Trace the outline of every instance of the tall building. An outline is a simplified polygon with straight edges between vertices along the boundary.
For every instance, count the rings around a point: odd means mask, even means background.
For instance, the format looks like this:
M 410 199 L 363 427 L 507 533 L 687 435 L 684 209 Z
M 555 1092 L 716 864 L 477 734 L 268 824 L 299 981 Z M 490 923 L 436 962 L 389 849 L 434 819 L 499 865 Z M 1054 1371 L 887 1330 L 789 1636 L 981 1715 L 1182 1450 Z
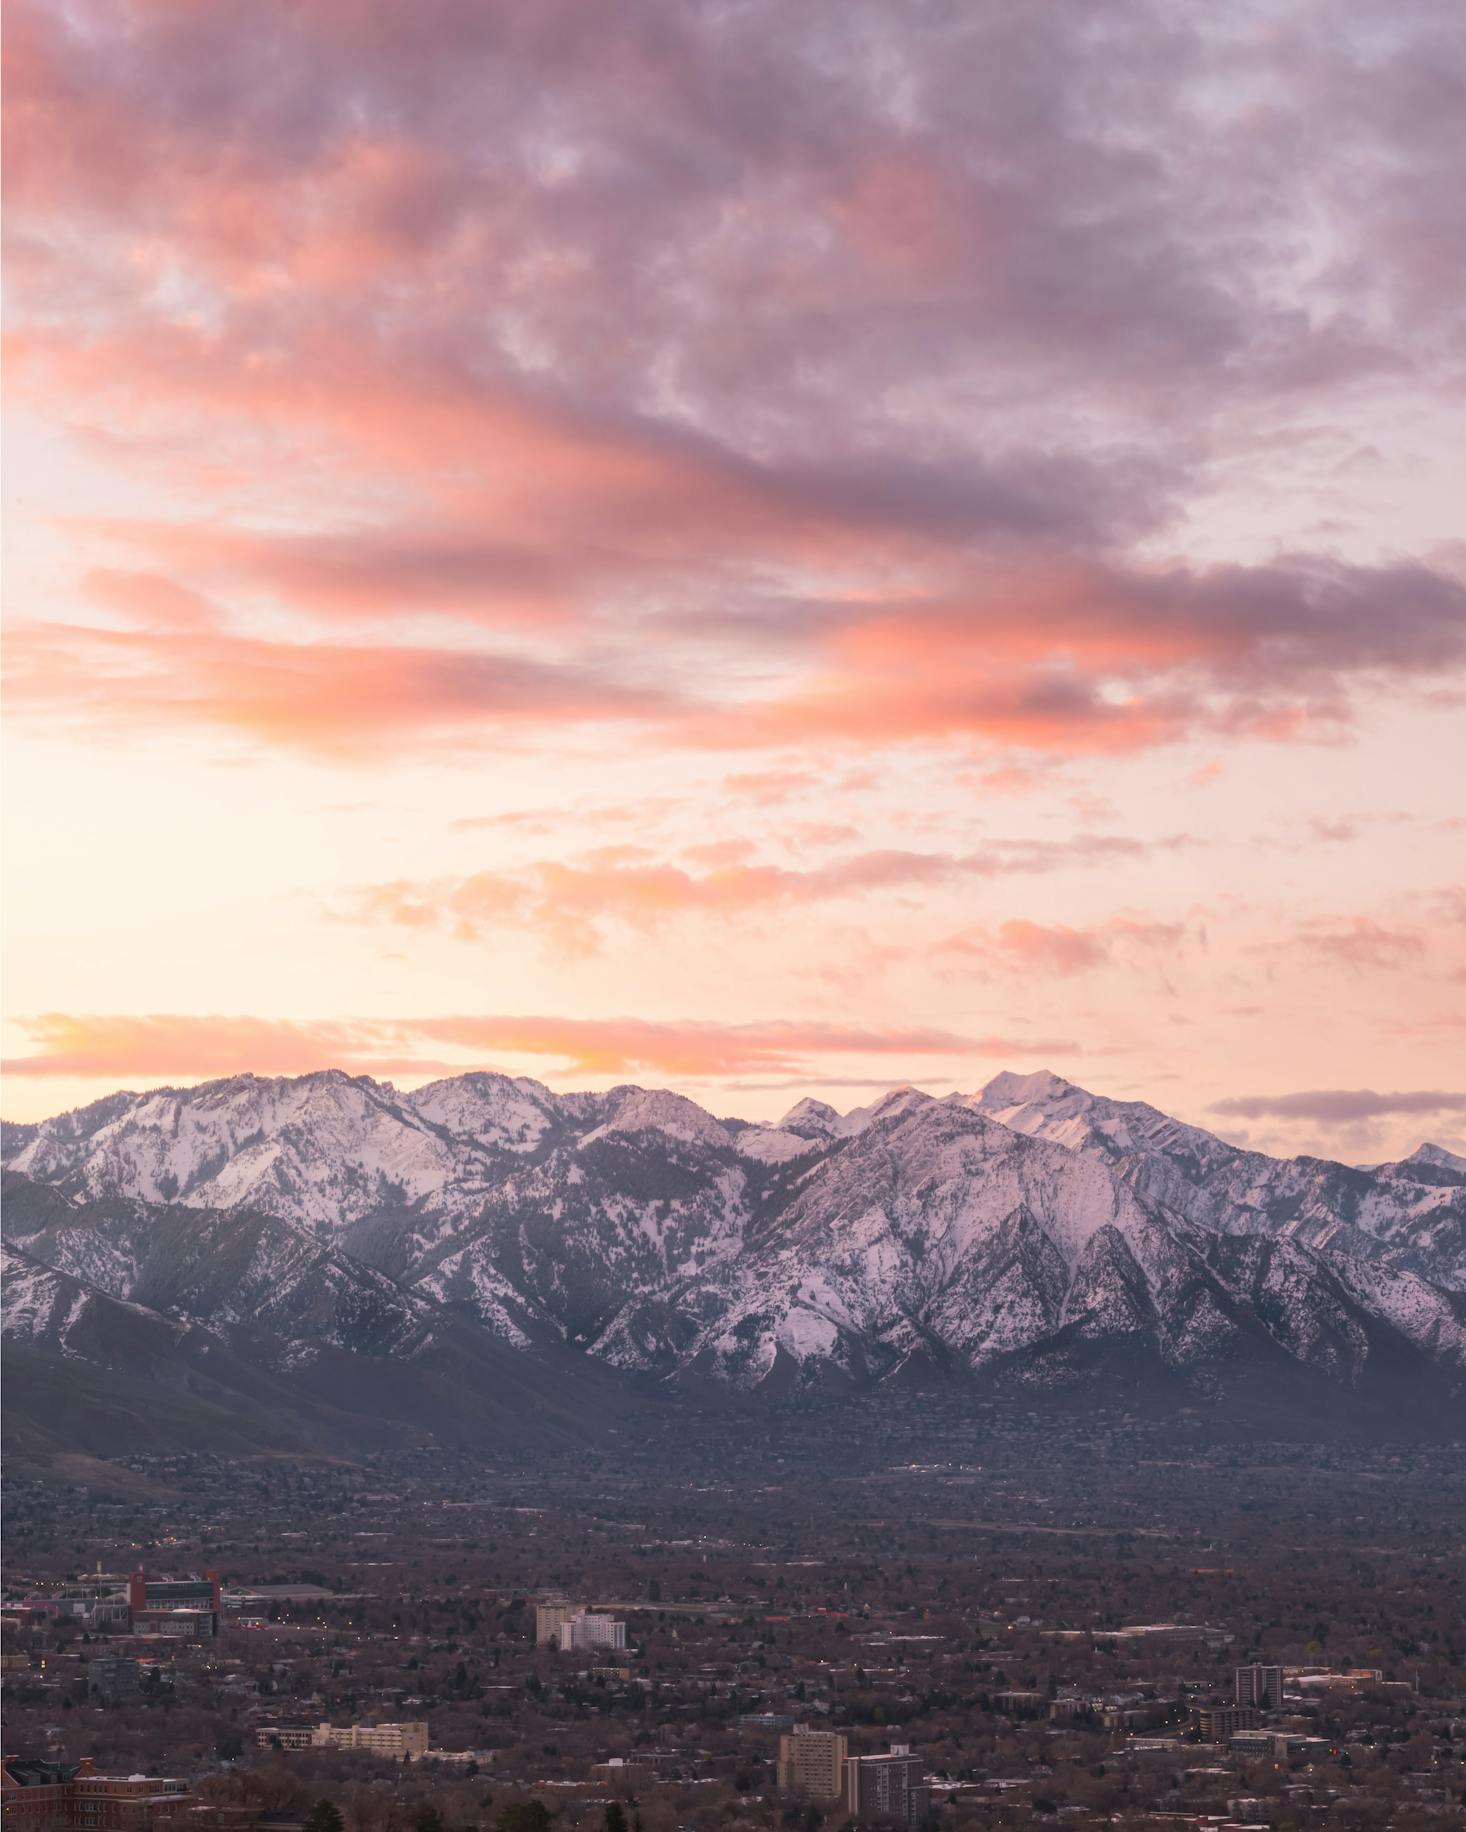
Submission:
M 1283 1709 L 1283 1667 L 1254 1664 L 1236 1668 L 1235 1673 L 1235 1700 L 1238 1705 L 1255 1707 L 1265 1711 L 1277 1711 Z
M 881 1822 L 910 1825 L 926 1817 L 929 1805 L 929 1791 L 924 1782 L 920 1759 L 912 1755 L 908 1745 L 894 1744 L 886 1755 L 850 1757 L 844 1761 L 844 1806 L 856 1822 Z
M 798 1726 L 789 1734 L 780 1736 L 776 1781 L 781 1792 L 797 1794 L 813 1800 L 835 1800 L 840 1798 L 843 1786 L 844 1768 L 848 1755 L 848 1739 L 842 1734 Z
M 626 1644 L 625 1623 L 604 1614 L 580 1613 L 561 1624 L 558 1633 L 558 1645 L 563 1651 L 599 1648 L 625 1649 Z
M 538 1646 L 560 1646 L 560 1631 L 563 1625 L 584 1612 L 584 1606 L 557 1599 L 538 1604 L 535 1614 L 535 1641 Z

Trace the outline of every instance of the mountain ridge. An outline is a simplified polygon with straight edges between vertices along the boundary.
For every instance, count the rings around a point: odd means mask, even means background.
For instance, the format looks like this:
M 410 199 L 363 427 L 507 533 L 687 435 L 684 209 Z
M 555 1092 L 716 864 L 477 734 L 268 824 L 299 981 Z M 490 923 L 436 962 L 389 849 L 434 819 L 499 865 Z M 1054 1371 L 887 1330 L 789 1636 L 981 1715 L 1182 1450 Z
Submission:
M 987 1381 L 1028 1393 L 1076 1389 L 1111 1368 L 1208 1400 L 1242 1379 L 1321 1384 L 1359 1401 L 1378 1391 L 1405 1410 L 1459 1406 L 1466 1389 L 1466 1167 L 1440 1146 L 1370 1169 L 1251 1153 L 1146 1104 L 1099 1097 L 1049 1072 L 998 1074 L 975 1094 L 938 1097 L 899 1087 L 848 1113 L 805 1099 L 774 1123 L 720 1120 L 681 1094 L 632 1086 L 560 1095 L 532 1080 L 476 1071 L 410 1091 L 331 1069 L 300 1077 L 232 1076 L 191 1088 L 110 1095 L 82 1110 L 6 1133 L 6 1238 L 35 1264 L 191 1329 L 232 1332 L 244 1359 L 276 1379 L 299 1380 L 324 1351 L 387 1392 L 382 1416 L 405 1429 L 498 1431 L 493 1390 L 525 1380 L 553 1433 L 562 1391 L 591 1379 L 589 1415 L 654 1390 L 771 1395 L 853 1388 L 912 1375 Z M 65 1348 L 7 1320 L 7 1343 L 65 1360 Z

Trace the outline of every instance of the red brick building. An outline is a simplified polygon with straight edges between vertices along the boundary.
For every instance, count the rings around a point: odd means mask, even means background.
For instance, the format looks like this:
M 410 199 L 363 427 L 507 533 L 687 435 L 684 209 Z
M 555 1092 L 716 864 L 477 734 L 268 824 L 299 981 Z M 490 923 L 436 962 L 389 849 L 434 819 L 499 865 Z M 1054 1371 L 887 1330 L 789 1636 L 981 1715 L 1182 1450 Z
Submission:
M 74 1764 L 8 1757 L 0 1767 L 0 1813 L 6 1832 L 152 1832 L 155 1821 L 162 1821 L 193 1798 L 185 1781 L 173 1778 L 97 1775 L 89 1758 Z

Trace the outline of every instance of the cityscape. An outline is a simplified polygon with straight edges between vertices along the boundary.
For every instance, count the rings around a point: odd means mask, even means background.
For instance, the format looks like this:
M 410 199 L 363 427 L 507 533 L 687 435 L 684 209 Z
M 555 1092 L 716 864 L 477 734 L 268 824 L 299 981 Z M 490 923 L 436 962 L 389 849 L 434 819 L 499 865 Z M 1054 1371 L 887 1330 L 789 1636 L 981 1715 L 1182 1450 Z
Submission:
M 939 1450 L 962 1427 L 919 1398 L 899 1436 L 921 1442 L 931 1461 L 864 1468 L 830 1437 L 812 1434 L 805 1414 L 727 1432 L 718 1472 L 691 1456 L 668 1482 L 664 1446 L 595 1457 L 591 1467 L 484 1468 L 479 1458 L 383 1458 L 369 1467 L 254 1465 L 196 1456 L 127 1459 L 114 1493 L 28 1480 L 10 1495 L 10 1579 L 4 1602 L 7 1821 L 38 1826 L 292 1828 L 326 1800 L 350 1828 L 509 1827 L 814 1827 L 861 1823 L 952 1826 L 1421 1827 L 1455 1823 L 1466 1794 L 1466 1462 L 1454 1448 L 1185 1443 L 1170 1426 L 1120 1415 L 989 1429 L 956 1461 Z

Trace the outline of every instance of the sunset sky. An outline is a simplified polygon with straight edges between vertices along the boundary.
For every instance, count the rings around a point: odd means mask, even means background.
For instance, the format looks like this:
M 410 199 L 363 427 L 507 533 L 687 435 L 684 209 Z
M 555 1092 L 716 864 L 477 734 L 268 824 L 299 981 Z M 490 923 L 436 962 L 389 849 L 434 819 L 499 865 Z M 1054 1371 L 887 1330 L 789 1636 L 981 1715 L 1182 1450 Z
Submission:
M 905 1081 L 941 1093 L 1040 1066 L 1263 1147 L 1371 1161 L 1431 1139 L 1466 1150 L 1466 184 L 1460 0 L 1064 5 L 501 0 L 10 0 L 6 20 L 7 1118 L 38 1118 L 120 1087 L 337 1066 L 410 1084 L 470 1066 L 533 1074 L 554 1086 L 673 1085 L 719 1113 L 772 1118 L 807 1092 L 846 1108 Z

